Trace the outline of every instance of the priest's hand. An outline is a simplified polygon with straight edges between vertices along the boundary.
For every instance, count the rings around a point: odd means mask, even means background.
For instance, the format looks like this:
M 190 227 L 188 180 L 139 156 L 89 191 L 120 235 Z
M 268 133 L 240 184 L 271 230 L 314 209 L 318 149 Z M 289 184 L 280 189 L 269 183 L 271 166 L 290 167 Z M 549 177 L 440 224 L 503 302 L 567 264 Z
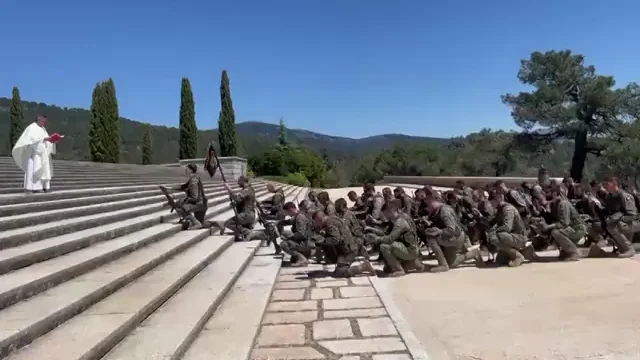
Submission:
M 230 192 L 231 192 L 231 188 L 225 181 L 224 185 L 225 189 Z

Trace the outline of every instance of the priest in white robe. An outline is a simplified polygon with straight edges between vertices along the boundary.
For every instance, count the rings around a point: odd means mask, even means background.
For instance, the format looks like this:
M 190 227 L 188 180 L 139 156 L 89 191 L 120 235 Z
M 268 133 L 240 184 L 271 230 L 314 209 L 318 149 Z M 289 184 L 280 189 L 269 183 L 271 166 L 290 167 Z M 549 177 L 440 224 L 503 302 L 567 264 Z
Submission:
M 12 155 L 17 166 L 25 172 L 24 181 L 24 187 L 27 192 L 47 192 L 50 188 L 50 183 L 53 173 L 51 155 L 55 153 L 56 147 L 45 128 L 48 119 L 46 116 L 38 115 L 35 122 L 31 124 L 25 129 L 12 150 Z

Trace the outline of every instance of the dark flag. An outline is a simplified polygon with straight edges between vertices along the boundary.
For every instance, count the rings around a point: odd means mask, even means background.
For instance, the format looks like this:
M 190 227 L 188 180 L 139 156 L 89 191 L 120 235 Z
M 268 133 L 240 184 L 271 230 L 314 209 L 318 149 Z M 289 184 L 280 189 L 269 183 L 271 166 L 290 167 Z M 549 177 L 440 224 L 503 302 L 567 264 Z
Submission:
M 215 153 L 215 149 L 214 148 L 213 143 L 212 141 L 209 145 L 208 151 L 204 166 L 205 169 L 209 174 L 212 179 L 216 173 L 217 170 L 219 165 L 217 161 L 217 157 Z

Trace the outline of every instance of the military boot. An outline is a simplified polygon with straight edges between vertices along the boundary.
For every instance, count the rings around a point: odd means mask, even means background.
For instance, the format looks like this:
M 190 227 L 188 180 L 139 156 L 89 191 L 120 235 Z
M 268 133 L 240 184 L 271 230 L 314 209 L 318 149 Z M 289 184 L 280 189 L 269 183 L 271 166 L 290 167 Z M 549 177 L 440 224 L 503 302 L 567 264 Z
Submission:
M 356 265 L 352 265 L 348 270 L 349 277 L 351 277 L 359 275 L 363 273 L 364 272 L 366 272 L 372 275 L 375 274 L 375 269 L 369 261 L 365 259 L 360 262 L 360 263 Z
M 419 272 L 423 272 L 425 268 L 424 264 L 422 263 L 420 259 L 415 259 L 413 262 L 413 266 L 416 271 Z
M 429 269 L 430 272 L 436 273 L 449 271 L 449 266 L 447 262 L 443 251 L 439 244 L 434 241 L 430 242 L 430 246 L 435 255 L 437 262 L 438 260 L 438 265 Z
M 509 259 L 508 266 L 511 267 L 519 267 L 525 260 L 524 256 L 518 251 L 514 249 L 510 249 L 506 251 L 505 251 L 510 260 Z
M 203 227 L 201 222 L 197 220 L 193 214 L 189 214 L 186 219 L 190 223 L 189 230 L 195 230 L 202 229 L 202 227 Z
M 464 263 L 469 260 L 475 260 L 476 267 L 481 267 L 485 264 L 482 257 L 481 252 L 479 249 L 468 250 L 465 254 L 460 254 L 456 256 L 456 258 L 453 263 L 452 268 L 458 267 Z
M 531 245 L 526 245 L 522 251 L 521 252 L 525 259 L 529 261 L 535 261 L 539 258 L 533 246 Z
M 291 254 L 292 258 L 295 258 L 295 262 L 291 263 L 290 266 L 293 267 L 304 267 L 308 265 L 308 259 L 298 251 L 292 251 Z
M 371 274 L 374 275 L 376 274 L 376 270 L 373 266 L 368 259 L 364 259 L 360 265 L 363 271 Z
M 630 258 L 635 256 L 636 252 L 631 243 L 627 240 L 619 245 L 619 252 L 618 257 L 621 258 Z
M 597 245 L 599 244 L 592 244 L 589 249 L 589 253 L 588 253 L 587 257 L 594 258 L 600 258 L 607 257 L 610 255 L 601 247 Z
M 214 226 L 219 229 L 219 235 L 224 235 L 226 226 L 224 221 L 214 221 L 216 222 L 212 222 L 213 226 Z

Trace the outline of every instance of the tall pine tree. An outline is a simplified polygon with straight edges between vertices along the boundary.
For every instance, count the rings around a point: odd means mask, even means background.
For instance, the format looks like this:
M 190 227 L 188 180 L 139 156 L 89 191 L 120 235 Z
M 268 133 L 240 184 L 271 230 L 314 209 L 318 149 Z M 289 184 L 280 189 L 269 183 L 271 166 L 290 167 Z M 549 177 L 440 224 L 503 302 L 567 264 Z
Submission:
M 12 97 L 10 105 L 10 117 L 11 121 L 10 130 L 10 151 L 11 151 L 21 135 L 24 129 L 24 121 L 23 108 L 21 102 L 19 91 L 17 87 L 13 87 L 12 93 Z
M 235 116 L 231 96 L 229 84 L 229 79 L 226 70 L 223 70 L 222 73 L 220 89 L 221 103 L 221 109 L 218 124 L 218 133 L 220 146 L 221 156 L 236 156 L 237 154 L 236 134 L 235 123 Z
M 197 157 L 197 127 L 195 119 L 195 105 L 192 91 L 190 83 L 187 78 L 182 78 L 181 89 L 181 99 L 179 125 L 180 134 L 179 143 L 179 159 L 192 159 Z
M 152 164 L 152 144 L 151 125 L 146 123 L 144 131 L 142 150 L 142 165 L 148 165 Z
M 102 138 L 105 145 L 106 154 L 105 161 L 111 163 L 118 163 L 120 159 L 120 125 L 118 105 L 114 81 L 110 78 L 103 83 L 103 101 L 105 117 L 103 127 L 104 135 Z
M 104 133 L 102 126 L 104 122 L 104 107 L 102 99 L 103 99 L 103 87 L 102 83 L 97 83 L 93 91 L 92 100 L 90 111 L 91 113 L 91 120 L 89 128 L 89 148 L 91 161 L 98 162 L 106 162 L 106 152 L 103 139 Z

